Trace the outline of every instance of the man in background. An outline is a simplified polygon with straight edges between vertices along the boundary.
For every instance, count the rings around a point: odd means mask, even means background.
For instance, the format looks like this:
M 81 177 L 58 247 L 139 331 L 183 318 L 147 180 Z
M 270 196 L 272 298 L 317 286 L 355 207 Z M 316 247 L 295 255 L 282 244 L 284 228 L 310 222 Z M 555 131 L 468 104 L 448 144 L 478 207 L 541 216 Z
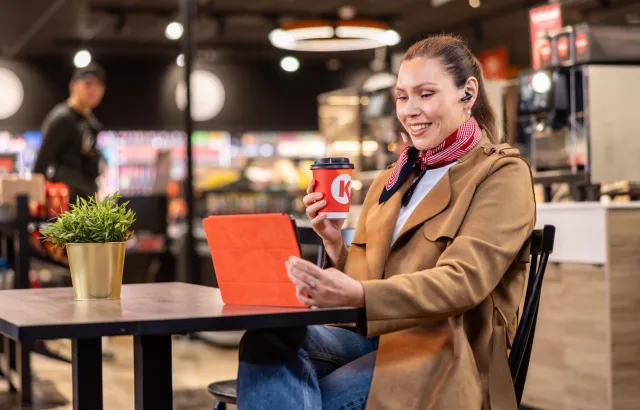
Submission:
M 103 158 L 97 147 L 97 136 L 102 126 L 92 112 L 101 103 L 105 90 L 105 72 L 101 66 L 92 63 L 86 67 L 74 70 L 69 86 L 70 95 L 67 101 L 57 104 L 46 117 L 41 128 L 43 141 L 35 162 L 34 172 L 44 174 L 47 180 L 66 184 L 69 188 L 69 200 L 74 203 L 78 196 L 87 198 L 95 195 L 98 191 L 97 180 L 104 167 Z

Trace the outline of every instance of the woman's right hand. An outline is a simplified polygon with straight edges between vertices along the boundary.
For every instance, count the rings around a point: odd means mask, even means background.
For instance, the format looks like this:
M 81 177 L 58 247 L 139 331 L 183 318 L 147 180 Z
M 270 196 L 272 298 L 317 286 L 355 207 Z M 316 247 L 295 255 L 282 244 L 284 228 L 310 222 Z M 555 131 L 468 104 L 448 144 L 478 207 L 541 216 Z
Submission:
M 326 206 L 326 202 L 323 198 L 322 192 L 314 192 L 315 180 L 311 180 L 307 189 L 307 195 L 303 198 L 303 202 L 306 207 L 306 213 L 310 220 L 314 231 L 322 238 L 326 245 L 337 245 L 342 243 L 341 229 L 346 219 L 326 219 L 326 213 L 319 214 L 319 211 Z

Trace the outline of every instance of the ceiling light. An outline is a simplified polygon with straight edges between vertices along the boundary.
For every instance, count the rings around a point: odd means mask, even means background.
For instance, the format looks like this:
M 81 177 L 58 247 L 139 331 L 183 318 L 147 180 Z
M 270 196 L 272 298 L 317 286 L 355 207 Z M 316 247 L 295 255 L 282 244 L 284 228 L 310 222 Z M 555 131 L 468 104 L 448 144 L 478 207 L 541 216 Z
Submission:
M 89 51 L 85 50 L 79 50 L 75 55 L 73 60 L 74 66 L 78 68 L 82 68 L 86 67 L 91 63 L 92 59 L 92 57 Z
M 331 71 L 336 71 L 340 69 L 341 65 L 340 61 L 337 59 L 333 58 L 333 59 L 328 60 L 326 64 L 327 64 L 327 68 Z
M 181 23 L 173 21 L 168 24 L 165 29 L 165 35 L 167 39 L 172 40 L 177 40 L 181 38 L 183 34 L 184 30 L 183 26 Z
M 344 20 L 350 20 L 354 18 L 356 14 L 356 10 L 355 7 L 351 6 L 343 6 L 339 8 L 338 13 L 339 17 Z
M 298 59 L 294 57 L 290 56 L 286 56 L 281 60 L 280 65 L 283 70 L 289 72 L 294 72 L 298 70 L 300 66 L 300 63 Z
M 479 8 L 481 5 L 481 1 L 479 0 L 469 0 L 469 5 L 473 8 Z
M 184 67 L 185 63 L 185 61 L 184 54 L 179 54 L 176 59 L 176 62 L 177 66 L 182 67 Z
M 272 45 L 282 49 L 300 51 L 323 52 L 358 50 L 363 50 L 395 45 L 399 43 L 401 39 L 400 35 L 385 24 L 375 21 L 341 21 L 334 23 L 323 21 L 305 21 L 288 24 L 272 31 L 269 35 L 269 39 Z

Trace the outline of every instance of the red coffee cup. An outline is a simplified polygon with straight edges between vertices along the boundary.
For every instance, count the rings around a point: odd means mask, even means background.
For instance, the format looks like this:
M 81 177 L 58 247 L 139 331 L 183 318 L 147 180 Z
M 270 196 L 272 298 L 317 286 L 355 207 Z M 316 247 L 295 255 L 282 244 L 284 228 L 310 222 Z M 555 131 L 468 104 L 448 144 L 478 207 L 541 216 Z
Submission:
M 351 177 L 354 167 L 350 162 L 348 158 L 338 157 L 324 158 L 316 160 L 310 167 L 313 173 L 315 184 L 314 192 L 323 192 L 323 198 L 327 204 L 319 213 L 327 215 L 327 219 L 346 219 L 349 213 L 351 196 Z

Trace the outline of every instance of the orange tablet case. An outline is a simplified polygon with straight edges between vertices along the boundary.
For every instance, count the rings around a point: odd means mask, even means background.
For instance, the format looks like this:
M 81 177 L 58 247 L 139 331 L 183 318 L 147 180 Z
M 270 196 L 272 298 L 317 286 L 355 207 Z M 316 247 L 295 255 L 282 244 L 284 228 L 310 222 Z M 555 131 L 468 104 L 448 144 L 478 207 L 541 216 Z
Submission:
M 300 249 L 295 222 L 288 214 L 259 214 L 257 215 L 235 215 L 211 216 L 203 219 L 203 225 L 210 250 L 222 299 L 225 304 L 294 307 L 307 307 L 297 300 L 295 286 L 289 279 L 286 272 L 285 261 L 292 256 L 300 257 Z

